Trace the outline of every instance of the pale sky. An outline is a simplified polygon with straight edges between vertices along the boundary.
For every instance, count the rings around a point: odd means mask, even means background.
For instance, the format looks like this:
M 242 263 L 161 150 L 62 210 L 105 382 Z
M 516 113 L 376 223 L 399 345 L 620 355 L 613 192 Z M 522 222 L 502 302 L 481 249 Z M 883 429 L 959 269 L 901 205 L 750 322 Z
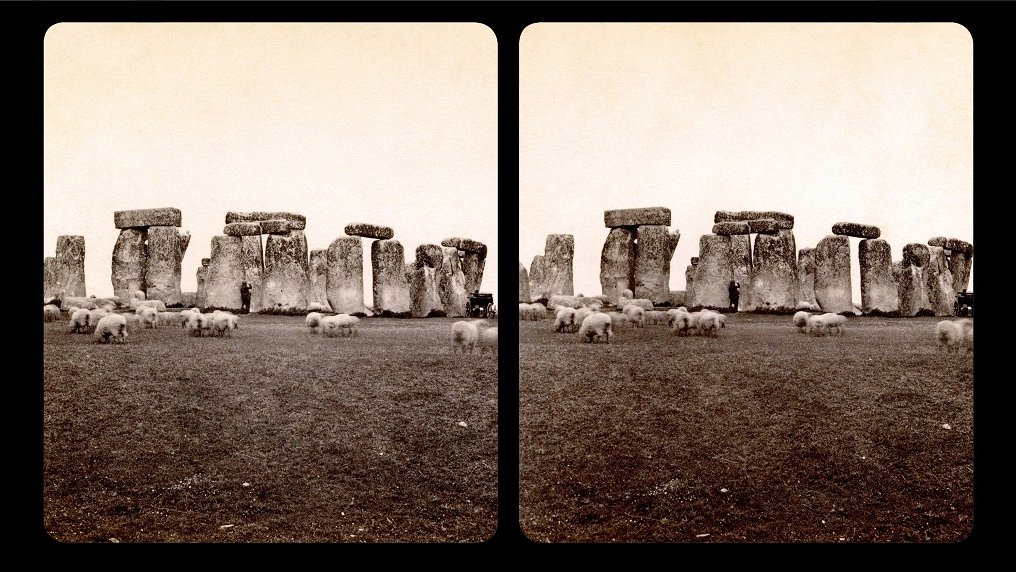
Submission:
M 481 291 L 497 293 L 497 38 L 488 27 L 472 23 L 352 24 L 61 23 L 49 29 L 44 42 L 44 256 L 54 256 L 58 235 L 84 235 L 86 246 L 86 293 L 112 296 L 111 258 L 119 230 L 114 227 L 113 211 L 173 206 L 182 210 L 182 230 L 189 230 L 192 238 L 182 265 L 181 290 L 196 292 L 196 270 L 209 255 L 212 236 L 222 234 L 227 211 L 287 211 L 306 215 L 308 250 L 327 248 L 348 223 L 360 222 L 391 226 L 411 262 L 417 246 L 455 236 L 476 239 L 489 247 Z M 364 239 L 365 303 L 371 305 L 370 239 Z
M 575 293 L 600 294 L 599 258 L 609 230 L 603 226 L 603 210 L 655 206 L 669 207 L 681 238 L 672 260 L 670 289 L 685 290 L 685 269 L 698 252 L 700 235 L 711 233 L 716 210 L 774 210 L 794 215 L 796 248 L 814 247 L 838 221 L 877 225 L 898 261 L 905 244 L 945 235 L 973 243 L 973 42 L 967 30 L 958 24 L 709 24 L 538 24 L 525 28 L 520 41 L 520 224 L 519 259 L 528 269 L 534 255 L 542 254 L 548 233 L 575 235 Z M 853 299 L 861 303 L 857 237 L 851 239 Z

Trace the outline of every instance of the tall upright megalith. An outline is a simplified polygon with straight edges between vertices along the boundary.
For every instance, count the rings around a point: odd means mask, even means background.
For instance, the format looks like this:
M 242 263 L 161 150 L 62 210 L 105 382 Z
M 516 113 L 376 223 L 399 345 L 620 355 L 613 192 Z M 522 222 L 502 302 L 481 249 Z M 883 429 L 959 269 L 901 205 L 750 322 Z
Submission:
M 315 249 L 310 251 L 309 258 L 309 280 L 308 305 L 317 304 L 328 308 L 327 291 L 327 266 L 328 262 L 327 255 L 327 249 Z
M 945 251 L 942 247 L 929 246 L 929 263 L 926 270 L 926 289 L 930 305 L 936 316 L 953 316 L 955 311 L 956 294 L 953 288 L 953 278 L 947 262 Z
M 64 297 L 81 296 L 86 296 L 84 264 L 85 256 L 85 240 L 83 236 L 69 235 L 58 236 L 56 250 L 56 275 L 57 289 Z
M 409 317 L 411 310 L 411 302 L 409 286 L 406 280 L 404 250 L 400 242 L 394 239 L 382 239 L 373 241 L 371 248 L 371 255 L 373 278 L 373 302 L 375 314 L 388 315 L 399 317 Z
M 148 299 L 162 300 L 167 306 L 179 305 L 181 301 L 180 279 L 182 258 L 191 239 L 188 231 L 182 235 L 175 226 L 149 226 L 146 232 L 147 244 L 147 258 L 144 272 L 145 292 Z
M 358 236 L 342 236 L 335 239 L 329 246 L 327 250 L 327 268 L 326 293 L 328 302 L 333 311 L 337 313 L 358 314 L 371 314 L 366 307 L 364 301 L 363 252 L 362 238 Z
M 535 255 L 531 262 L 528 276 L 530 287 L 531 300 L 534 302 L 541 299 L 545 301 L 549 300 L 550 296 L 546 287 L 544 255 Z
M 410 288 L 411 306 L 411 316 L 416 317 L 445 316 L 444 308 L 440 295 L 439 270 L 443 262 L 443 253 L 440 246 L 435 244 L 424 244 L 417 247 L 414 262 L 406 269 L 406 277 Z
M 602 294 L 608 297 L 610 303 L 615 304 L 621 291 L 628 289 L 635 290 L 635 243 L 636 233 L 633 227 L 615 227 L 610 230 L 602 248 L 600 262 L 600 281 Z
M 758 233 L 755 238 L 750 285 L 751 309 L 761 309 L 781 311 L 793 310 L 796 306 L 798 282 L 797 269 L 797 250 L 793 231 L 789 229 L 780 229 L 774 234 Z
M 862 312 L 867 314 L 872 312 L 895 313 L 899 311 L 899 286 L 892 269 L 891 249 L 888 243 L 882 239 L 864 239 L 859 242 L 858 248 L 860 271 L 861 303 Z
M 482 283 L 482 279 L 488 250 L 486 245 L 477 241 L 470 239 L 462 239 L 459 244 L 458 248 L 463 252 L 460 261 L 465 281 L 465 287 L 468 292 L 478 291 Z
M 751 289 L 751 278 L 753 265 L 752 254 L 752 247 L 750 234 L 732 234 L 731 239 L 731 255 L 733 280 L 737 281 L 741 286 L 738 307 L 739 312 L 749 309 L 752 300 Z
M 529 276 L 526 267 L 519 261 L 519 302 L 527 303 L 532 302 L 529 285 Z
M 849 237 L 843 235 L 828 235 L 819 241 L 814 250 L 815 262 L 815 283 L 814 287 L 816 300 L 818 304 L 824 312 L 836 313 L 853 310 L 850 267 L 851 261 Z
M 177 208 L 166 207 L 160 208 L 114 211 L 114 226 L 121 231 L 113 249 L 111 279 L 115 295 L 129 300 L 137 290 L 144 292 L 147 298 L 161 300 L 167 305 L 181 305 L 183 300 L 180 286 L 182 274 L 182 262 L 191 238 L 189 231 L 179 231 L 182 221 L 182 212 Z
M 944 248 L 948 267 L 953 280 L 953 291 L 957 293 L 964 291 L 968 288 L 970 271 L 972 263 L 973 248 L 972 244 L 957 238 L 935 237 L 928 240 L 928 245 Z
M 689 306 L 719 309 L 727 309 L 730 305 L 728 286 L 733 277 L 732 253 L 730 236 L 726 235 L 704 234 L 700 237 L 699 250 L 699 261 L 695 268 L 693 295 Z
M 265 242 L 264 253 L 264 266 L 262 300 L 263 308 L 277 310 L 305 310 L 307 306 L 307 276 L 309 269 L 308 251 L 306 238 L 302 230 L 293 230 L 286 234 L 269 234 Z
M 465 278 L 461 268 L 461 261 L 456 247 L 442 247 L 443 257 L 438 280 L 440 296 L 446 317 L 462 317 L 466 316 L 468 296 L 465 286 Z
M 210 265 L 210 258 L 203 258 L 196 272 L 197 291 L 195 297 L 195 305 L 204 309 L 206 300 L 206 290 L 208 266 Z
M 692 257 L 689 264 L 686 268 L 685 277 L 686 281 L 685 300 L 685 305 L 690 306 L 693 304 L 695 295 L 694 290 L 694 283 L 697 272 L 697 268 L 700 258 L 698 257 Z
M 670 278 L 671 260 L 680 238 L 679 231 L 670 232 L 665 225 L 640 225 L 638 229 L 635 250 L 635 284 L 634 293 L 637 298 L 651 300 L 654 305 L 670 304 Z
M 239 310 L 241 306 L 240 286 L 245 277 L 242 262 L 242 244 L 241 237 L 236 236 L 218 235 L 211 239 L 210 257 L 205 278 L 205 291 L 204 308 L 214 308 L 232 310 Z
M 241 265 L 243 269 L 244 280 L 251 286 L 249 312 L 258 312 L 264 308 L 264 254 L 260 234 L 244 235 L 240 237 L 241 243 Z
M 574 295 L 573 276 L 574 236 L 569 234 L 549 234 L 546 239 L 544 260 L 543 258 L 544 270 L 545 288 L 549 296 L 558 295 Z
M 44 257 L 44 298 L 47 299 L 60 296 L 57 286 L 56 269 L 56 257 Z
M 146 232 L 135 228 L 126 228 L 121 230 L 113 249 L 111 277 L 114 295 L 124 300 L 130 300 L 135 291 L 146 291 L 145 280 L 145 270 L 147 262 L 146 245 Z
M 918 243 L 911 243 L 904 246 L 902 259 L 899 264 L 897 280 L 899 289 L 899 306 L 900 316 L 911 317 L 923 312 L 933 313 L 927 290 L 925 271 L 930 261 L 930 253 L 926 245 Z
M 810 305 L 817 305 L 815 293 L 815 265 L 814 248 L 801 248 L 798 252 L 797 270 L 798 272 L 798 302 L 803 302 Z

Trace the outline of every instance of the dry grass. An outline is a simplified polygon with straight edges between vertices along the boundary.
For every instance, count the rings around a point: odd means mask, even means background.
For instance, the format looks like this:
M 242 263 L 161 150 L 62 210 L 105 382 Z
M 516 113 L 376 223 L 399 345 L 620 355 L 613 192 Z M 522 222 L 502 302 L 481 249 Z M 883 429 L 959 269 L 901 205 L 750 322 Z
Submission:
M 850 318 L 843 337 L 814 337 L 798 333 L 789 316 L 732 314 L 718 338 L 670 337 L 664 325 L 621 330 L 609 344 L 581 344 L 576 334 L 554 333 L 552 321 L 520 322 L 520 507 L 522 532 L 537 542 L 848 542 L 953 542 L 963 540 L 972 530 L 973 494 L 973 354 L 948 354 L 938 349 L 932 336 L 937 319 Z
M 357 336 L 329 338 L 308 333 L 302 316 L 245 315 L 231 337 L 194 338 L 176 326 L 131 332 L 125 345 L 97 344 L 91 336 L 68 333 L 66 321 L 44 324 L 44 525 L 51 537 L 64 542 L 446 542 L 482 542 L 494 535 L 497 521 L 497 359 L 491 355 L 453 356 L 447 343 L 452 319 L 405 320 L 374 319 L 362 320 Z

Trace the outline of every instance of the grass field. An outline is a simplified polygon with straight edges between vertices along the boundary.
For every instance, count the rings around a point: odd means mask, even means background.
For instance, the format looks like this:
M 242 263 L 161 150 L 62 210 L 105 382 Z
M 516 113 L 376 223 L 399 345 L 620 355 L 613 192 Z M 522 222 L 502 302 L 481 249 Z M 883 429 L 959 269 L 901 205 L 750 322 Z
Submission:
M 693 542 L 784 543 L 953 542 L 963 540 L 973 529 L 973 354 L 949 354 L 938 349 L 932 333 L 939 318 L 850 318 L 841 337 L 815 337 L 797 332 L 786 315 L 733 314 L 717 338 L 668 336 L 665 325 L 617 331 L 609 345 L 581 343 L 577 334 L 555 333 L 551 320 L 520 322 L 520 508 L 522 532 L 537 542 Z
M 357 337 L 326 337 L 309 333 L 302 316 L 244 315 L 231 337 L 195 338 L 170 325 L 130 333 L 126 344 L 97 344 L 91 335 L 71 334 L 66 320 L 44 324 L 44 526 L 53 539 L 69 542 L 482 542 L 494 535 L 497 523 L 497 358 L 492 354 L 452 355 L 447 338 L 454 319 L 405 320 L 376 318 L 362 320 Z

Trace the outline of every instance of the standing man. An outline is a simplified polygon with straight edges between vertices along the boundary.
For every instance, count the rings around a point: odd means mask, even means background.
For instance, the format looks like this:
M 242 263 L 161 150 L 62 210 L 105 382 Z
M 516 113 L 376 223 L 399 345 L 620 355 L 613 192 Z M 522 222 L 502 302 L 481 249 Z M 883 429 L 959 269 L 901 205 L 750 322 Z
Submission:
M 251 291 L 251 286 L 244 280 L 240 286 L 241 302 L 241 314 L 248 314 L 250 309 Z
M 730 310 L 736 313 L 738 309 L 740 284 L 735 280 L 731 280 L 728 286 L 728 291 L 730 302 Z

